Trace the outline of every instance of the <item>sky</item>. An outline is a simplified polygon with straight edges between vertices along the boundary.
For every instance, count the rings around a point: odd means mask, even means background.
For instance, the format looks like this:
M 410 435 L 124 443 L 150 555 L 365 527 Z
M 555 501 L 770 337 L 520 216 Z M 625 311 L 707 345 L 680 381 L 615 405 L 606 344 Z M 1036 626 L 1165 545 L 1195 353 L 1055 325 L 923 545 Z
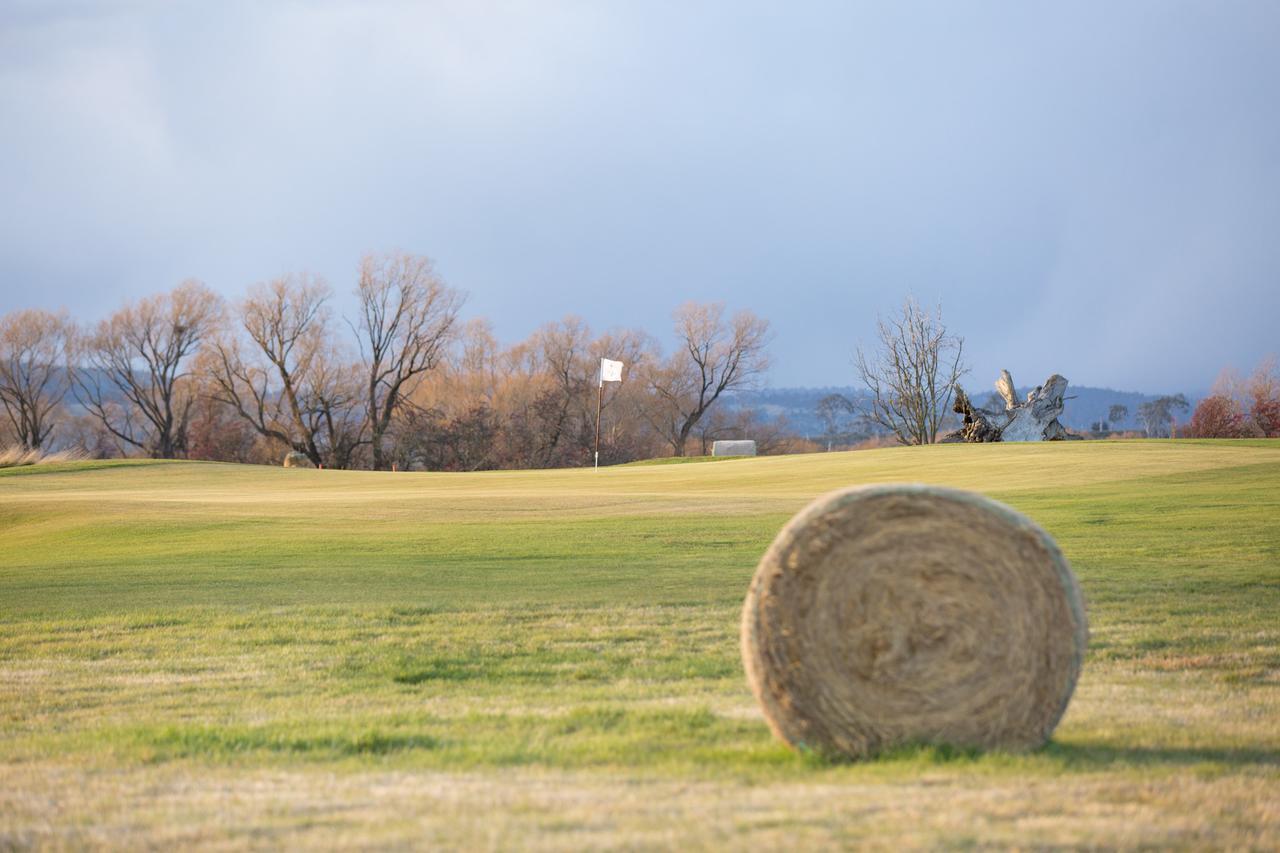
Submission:
M 1249 369 L 1280 343 L 1280 2 L 1218 2 L 659 2 L 143 2 L 0 0 L 0 310 L 64 307 L 85 321 L 195 276 L 234 301 L 253 283 L 301 270 L 325 276 L 348 312 L 359 258 L 368 251 L 403 250 L 430 256 L 447 283 L 468 293 L 465 317 L 488 317 L 501 341 L 516 342 L 542 323 L 576 313 L 597 329 L 639 325 L 670 345 L 671 312 L 685 300 L 719 301 L 769 318 L 773 332 L 770 386 L 853 385 L 852 352 L 908 295 L 939 308 L 949 329 L 964 338 L 971 386 L 984 389 L 1007 367 L 1021 386 L 1060 372 L 1074 383 L 1156 393 L 1206 389 L 1224 366 Z

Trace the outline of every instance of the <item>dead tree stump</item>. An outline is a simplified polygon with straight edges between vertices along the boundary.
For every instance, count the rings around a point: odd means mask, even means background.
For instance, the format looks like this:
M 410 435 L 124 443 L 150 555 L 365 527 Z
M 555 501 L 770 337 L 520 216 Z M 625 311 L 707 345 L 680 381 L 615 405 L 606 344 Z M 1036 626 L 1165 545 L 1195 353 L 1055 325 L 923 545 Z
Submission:
M 1003 369 L 994 387 L 1006 403 L 1003 411 L 995 411 L 976 406 L 960 387 L 956 388 L 954 411 L 964 416 L 962 427 L 943 438 L 943 442 L 1053 441 L 1079 438 L 1067 432 L 1058 419 L 1063 410 L 1068 380 L 1060 375 L 1054 374 L 1028 394 L 1025 401 L 1018 402 L 1011 374 Z

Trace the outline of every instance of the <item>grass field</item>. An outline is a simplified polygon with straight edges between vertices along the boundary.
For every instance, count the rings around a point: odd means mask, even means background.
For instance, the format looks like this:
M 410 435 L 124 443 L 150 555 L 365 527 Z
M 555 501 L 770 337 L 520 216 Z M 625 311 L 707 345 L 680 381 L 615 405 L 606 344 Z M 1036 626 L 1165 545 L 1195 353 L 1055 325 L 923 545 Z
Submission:
M 1280 442 L 1142 442 L 931 447 L 591 470 L 449 474 L 386 474 L 161 462 L 73 463 L 0 472 L 0 847 L 182 846 L 590 847 L 1037 846 L 1280 847 Z M 737 651 L 737 613 L 757 559 L 784 521 L 817 494 L 847 484 L 918 480 L 980 490 L 1029 514 L 1057 538 L 1080 578 L 1088 601 L 1092 644 L 1075 698 L 1050 746 L 1029 756 L 913 748 L 870 763 L 840 764 L 795 754 L 773 741 L 745 685 Z

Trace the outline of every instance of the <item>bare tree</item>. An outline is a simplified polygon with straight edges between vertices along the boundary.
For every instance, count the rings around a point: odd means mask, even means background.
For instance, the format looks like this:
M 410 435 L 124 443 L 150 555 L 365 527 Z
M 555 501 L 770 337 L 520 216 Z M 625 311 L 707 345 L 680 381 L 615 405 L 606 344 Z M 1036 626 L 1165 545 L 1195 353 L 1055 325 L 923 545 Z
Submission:
M 932 312 L 923 309 L 914 298 L 907 298 L 896 316 L 878 318 L 877 328 L 878 348 L 871 356 L 859 345 L 854 363 L 861 379 L 871 393 L 867 415 L 870 420 L 891 433 L 903 444 L 918 445 L 934 443 L 959 379 L 967 370 L 962 361 L 963 339 L 949 333 L 942 320 L 940 307 Z
M 332 292 L 322 278 L 288 275 L 254 287 L 238 308 L 238 316 L 248 347 L 236 336 L 219 341 L 210 371 L 216 386 L 216 396 L 243 416 L 259 433 L 305 455 L 315 466 L 350 467 L 355 450 L 365 442 L 365 426 L 359 414 L 357 380 L 353 368 L 335 347 L 331 333 L 332 320 L 326 304 Z
M 1182 393 L 1172 395 L 1166 395 L 1140 404 L 1137 411 L 1138 420 L 1143 424 L 1147 437 L 1169 437 L 1172 433 L 1173 423 L 1176 411 L 1190 411 L 1190 403 Z
M 360 318 L 357 331 L 366 369 L 365 405 L 370 428 L 374 469 L 388 467 L 382 440 L 397 411 L 412 391 L 415 381 L 439 364 L 452 337 L 463 298 L 461 293 L 445 285 L 435 273 L 429 258 L 400 253 L 381 255 L 366 255 L 362 260 L 357 295 L 360 301 Z
M 478 318 L 459 324 L 455 345 L 451 346 L 439 370 L 433 371 L 415 391 L 413 398 L 415 405 L 448 409 L 451 414 L 459 414 L 481 405 L 491 408 L 495 406 L 498 387 L 506 375 L 502 348 L 488 319 Z
M 82 369 L 73 371 L 76 397 L 124 447 L 132 446 L 158 458 L 174 458 L 185 454 L 189 417 L 194 398 L 189 385 L 190 364 L 205 340 L 220 324 L 223 310 L 220 298 L 197 280 L 188 280 L 169 293 L 153 296 L 115 312 L 82 341 Z
M 665 363 L 654 365 L 645 371 L 646 381 L 654 396 L 653 405 L 646 411 L 649 421 L 671 447 L 675 456 L 684 456 L 686 443 L 697 424 L 724 392 L 748 386 L 766 370 L 769 362 L 766 348 L 769 341 L 768 322 L 749 311 L 740 311 L 726 322 L 723 303 L 701 304 L 690 302 L 677 309 L 674 316 L 679 348 Z
M 847 432 L 843 428 L 843 416 L 856 413 L 856 406 L 850 399 L 840 393 L 832 393 L 821 398 L 816 405 L 815 411 L 823 426 L 823 435 L 828 453 L 832 450 L 834 443 Z
M 535 444 L 535 456 L 532 467 L 549 467 L 571 461 L 562 458 L 567 454 L 574 457 L 581 448 L 578 440 L 594 416 L 594 409 L 588 417 L 586 401 L 590 398 L 593 385 L 593 372 L 590 354 L 591 332 L 584 320 L 576 316 L 567 316 L 563 321 L 545 324 L 535 332 L 531 341 L 531 355 L 545 385 L 534 408 L 541 416 Z
M 65 312 L 56 314 L 40 310 L 21 310 L 0 318 L 0 400 L 18 441 L 25 450 L 40 450 L 49 438 L 55 424 L 53 416 L 69 388 L 69 348 L 73 337 L 74 327 Z
M 509 453 L 528 467 L 566 467 L 591 462 L 597 414 L 601 415 L 603 456 L 609 460 L 616 447 L 609 442 L 620 434 L 620 423 L 611 416 L 621 405 L 625 409 L 631 397 L 632 382 L 609 387 L 597 395 L 599 371 L 602 357 L 622 361 L 633 376 L 647 360 L 648 337 L 636 330 L 618 328 L 594 339 L 588 325 L 579 317 L 569 315 L 562 320 L 542 325 L 528 340 L 509 349 L 506 358 L 521 387 L 505 396 L 512 409 L 505 441 Z
M 649 394 L 644 382 L 631 381 L 630 377 L 644 377 L 649 365 L 655 361 L 656 342 L 642 330 L 630 328 L 616 328 L 601 335 L 592 342 L 587 362 L 589 374 L 588 391 L 579 401 L 582 420 L 589 425 L 597 415 L 591 385 L 597 384 L 601 358 L 623 361 L 627 372 L 622 383 L 608 383 L 599 398 L 601 427 L 600 462 L 605 465 L 656 455 L 643 449 L 651 441 L 652 433 L 644 427 L 647 419 L 642 415 Z M 590 458 L 591 445 L 587 444 L 588 435 L 584 434 L 581 449 L 583 462 Z
M 692 433 L 702 456 L 711 455 L 716 441 L 749 439 L 755 442 L 757 455 L 768 455 L 777 453 L 788 443 L 792 430 L 785 416 L 779 415 L 770 419 L 754 408 L 730 408 L 718 406 L 710 409 L 705 417 L 701 419 Z

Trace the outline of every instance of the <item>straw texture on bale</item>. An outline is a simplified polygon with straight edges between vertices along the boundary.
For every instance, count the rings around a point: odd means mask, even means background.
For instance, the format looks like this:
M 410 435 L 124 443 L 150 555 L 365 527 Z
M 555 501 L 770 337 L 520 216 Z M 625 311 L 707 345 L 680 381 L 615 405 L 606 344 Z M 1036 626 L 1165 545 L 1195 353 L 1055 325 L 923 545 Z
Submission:
M 889 485 L 847 489 L 820 498 L 787 523 L 761 560 L 746 598 L 742 620 L 742 652 L 748 680 L 775 735 L 796 747 L 859 759 L 899 745 L 928 743 L 969 748 L 1032 749 L 1045 743 L 1065 711 L 1077 679 L 1088 638 L 1084 607 L 1077 581 L 1052 538 L 1024 515 L 980 495 L 932 486 Z

